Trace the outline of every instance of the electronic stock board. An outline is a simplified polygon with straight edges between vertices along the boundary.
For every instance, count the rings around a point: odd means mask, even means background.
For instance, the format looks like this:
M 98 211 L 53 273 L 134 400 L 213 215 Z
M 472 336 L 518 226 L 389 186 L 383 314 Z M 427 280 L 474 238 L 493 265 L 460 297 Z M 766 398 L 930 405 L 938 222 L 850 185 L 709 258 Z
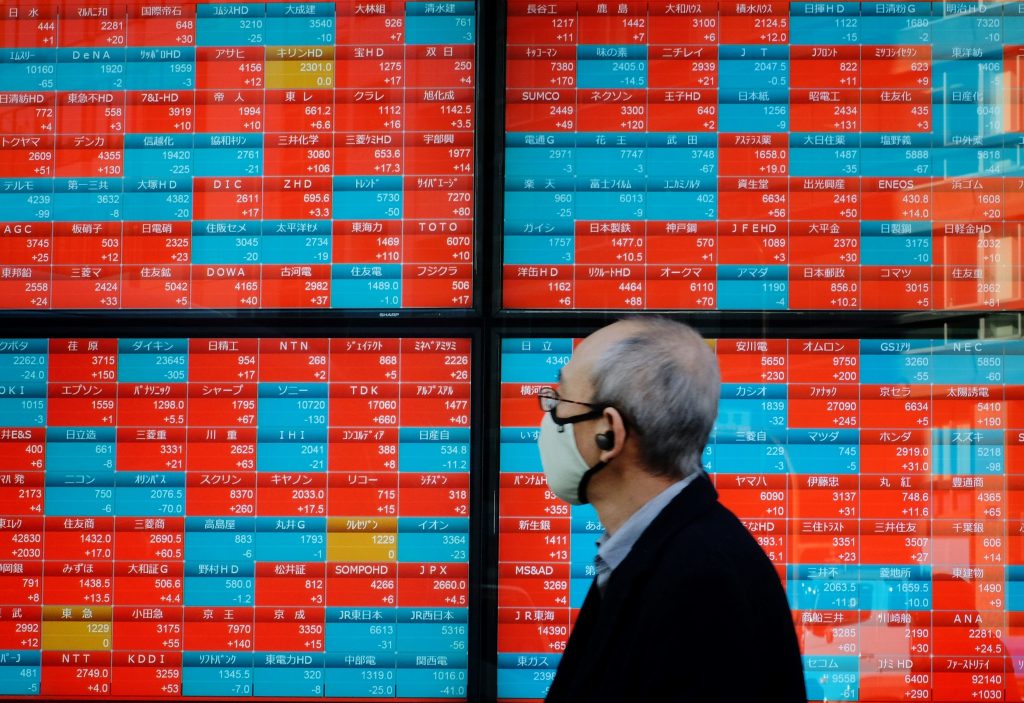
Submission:
M 4 653 L 0 656 L 0 696 L 81 698 L 222 697 L 466 698 L 467 694 L 471 338 L 400 335 L 385 325 L 359 337 L 303 335 L 296 312 L 473 309 L 476 52 L 475 2 L 41 2 L 16 0 L 0 10 L 0 309 L 23 314 L 35 337 L 3 325 L 0 449 Z M 277 324 L 208 335 L 126 336 L 115 321 L 120 310 L 161 311 L 178 332 L 206 309 L 278 311 Z M 73 335 L 45 315 L 71 310 L 92 312 L 97 326 L 115 334 Z
M 1000 2 L 619 2 L 510 0 L 507 8 L 503 303 L 508 309 L 723 310 L 922 310 L 1020 308 L 1020 224 L 1024 218 L 1024 183 L 1021 179 L 1021 57 L 1024 47 L 1024 16 L 1020 4 Z
M 724 504 L 744 522 L 778 569 L 793 611 L 802 652 L 809 701 L 1020 700 L 1024 674 L 1024 343 L 891 339 L 721 339 L 711 340 L 722 372 L 723 390 L 717 421 L 702 461 Z M 553 384 L 575 345 L 571 338 L 508 338 L 502 344 L 501 387 L 498 631 L 498 699 L 541 699 L 550 684 L 570 629 L 594 576 L 595 540 L 604 532 L 591 505 L 571 508 L 551 494 L 541 472 L 536 443 L 541 412 L 535 394 Z M 737 667 L 742 671 L 743 642 L 736 642 Z
M 0 18 L 0 285 L 0 308 L 38 310 L 77 309 L 344 309 L 467 308 L 472 307 L 475 35 L 475 2 L 92 2 L 5 1 Z
M 217 338 L 3 339 L 0 345 L 0 695 L 123 698 L 231 697 L 462 698 L 466 696 L 468 645 L 470 340 L 449 338 Z
M 727 312 L 758 331 L 772 328 L 772 312 L 950 313 L 1022 309 L 1024 9 L 1016 2 L 341 1 L 336 2 L 7 2 L 0 8 L 0 695 L 16 698 L 300 697 L 466 699 L 493 642 L 473 646 L 473 617 L 496 620 L 497 683 L 482 699 L 541 699 L 590 580 L 595 540 L 603 528 L 588 507 L 569 510 L 547 495 L 533 446 L 539 417 L 535 395 L 571 353 L 574 333 L 532 330 L 530 311 L 562 312 L 565 331 L 601 324 L 589 311 Z M 1017 700 L 1024 666 L 1021 446 L 1022 355 L 1016 341 L 916 337 L 874 328 L 839 337 L 710 334 L 723 370 L 724 399 L 705 464 L 724 502 L 745 521 L 777 566 L 795 615 L 812 700 Z M 504 328 L 493 339 L 498 366 L 460 331 L 400 332 L 381 318 L 367 335 L 301 333 L 301 313 L 500 314 Z M 158 311 L 184 330 L 196 312 L 259 310 L 273 318 L 223 334 L 134 335 L 114 324 L 123 310 Z M 498 501 L 473 503 L 496 528 L 496 614 L 473 584 L 470 483 L 494 471 Z M 46 315 L 89 310 L 107 334 L 72 334 Z M 494 107 L 478 96 L 478 56 L 501 64 Z M 487 425 L 501 425 L 492 460 L 471 465 L 471 444 Z M 495 153 L 497 202 L 475 183 L 481 147 Z M 500 417 L 470 406 L 472 373 L 500 401 Z M 480 285 L 480 231 L 494 242 L 494 281 Z M 479 222 L 479 211 L 499 213 L 493 228 Z

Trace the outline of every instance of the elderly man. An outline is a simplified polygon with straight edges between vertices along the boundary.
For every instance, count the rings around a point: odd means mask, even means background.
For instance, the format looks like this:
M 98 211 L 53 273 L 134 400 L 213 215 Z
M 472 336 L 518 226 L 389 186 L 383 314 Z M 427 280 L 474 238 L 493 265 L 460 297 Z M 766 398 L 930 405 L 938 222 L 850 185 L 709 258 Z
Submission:
M 717 413 L 720 385 L 716 358 L 699 334 L 683 324 L 660 318 L 620 320 L 583 340 L 561 373 L 558 390 L 543 389 L 540 402 L 545 411 L 538 445 L 550 489 L 569 504 L 593 503 L 607 533 L 598 541 L 597 576 L 585 600 L 546 700 L 550 703 L 641 702 L 789 703 L 806 700 L 800 655 L 790 611 L 776 571 L 757 543 L 736 517 L 717 501 L 717 495 L 699 460 Z

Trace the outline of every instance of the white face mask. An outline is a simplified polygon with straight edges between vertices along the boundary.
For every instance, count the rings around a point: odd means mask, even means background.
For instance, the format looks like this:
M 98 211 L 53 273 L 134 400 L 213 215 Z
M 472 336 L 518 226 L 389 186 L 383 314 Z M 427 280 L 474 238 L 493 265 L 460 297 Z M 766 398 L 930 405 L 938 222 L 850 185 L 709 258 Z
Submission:
M 572 505 L 579 505 L 588 502 L 586 495 L 586 485 L 592 475 L 604 467 L 606 462 L 599 462 L 592 467 L 588 466 L 579 451 L 575 440 L 573 423 L 558 425 L 549 413 L 545 413 L 540 428 L 538 444 L 542 466 L 550 489 L 556 496 Z

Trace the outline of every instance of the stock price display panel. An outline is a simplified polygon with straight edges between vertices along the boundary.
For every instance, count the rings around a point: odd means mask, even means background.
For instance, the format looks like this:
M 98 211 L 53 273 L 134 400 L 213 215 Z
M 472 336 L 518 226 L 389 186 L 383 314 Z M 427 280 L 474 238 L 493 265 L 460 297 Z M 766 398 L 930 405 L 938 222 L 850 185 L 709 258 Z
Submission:
M 218 2 L 170 0 L 143 2 L 14 0 L 0 10 L 0 309 L 379 309 L 472 307 L 474 150 L 475 2 L 467 1 Z
M 466 698 L 467 642 L 470 339 L 449 338 L 243 339 L 106 339 L 5 339 L 0 349 L 0 696 L 145 699 L 191 696 Z
M 1024 342 L 858 339 L 712 339 L 722 372 L 723 390 L 719 414 L 703 463 L 725 504 L 741 518 L 777 567 L 795 617 L 811 701 L 1021 700 L 1024 680 Z M 500 700 L 541 699 L 550 684 L 573 621 L 594 578 L 595 540 L 604 532 L 591 505 L 571 508 L 548 491 L 535 447 L 541 415 L 535 395 L 541 388 L 554 384 L 574 345 L 571 339 L 503 339 L 501 370 L 498 665 L 498 695 Z
M 677 2 L 662 0 L 508 0 L 503 305 L 509 309 L 803 309 L 870 310 L 1020 309 L 1024 305 L 1020 281 L 1024 189 L 1019 152 L 1022 136 L 1020 56 L 1024 55 L 1024 8 L 1017 2 Z

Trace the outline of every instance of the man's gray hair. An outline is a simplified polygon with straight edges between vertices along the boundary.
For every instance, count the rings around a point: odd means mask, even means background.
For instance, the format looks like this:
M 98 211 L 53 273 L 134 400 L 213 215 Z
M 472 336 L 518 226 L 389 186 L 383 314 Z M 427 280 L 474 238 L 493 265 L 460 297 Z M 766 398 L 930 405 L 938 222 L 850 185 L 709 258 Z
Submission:
M 638 432 L 641 456 L 651 474 L 685 477 L 701 468 L 701 457 L 717 414 L 720 394 L 720 373 L 715 355 L 701 335 L 689 326 L 666 318 L 628 318 L 632 330 L 628 336 L 610 345 L 596 361 L 592 369 L 595 401 L 617 408 L 626 419 L 628 431 Z

